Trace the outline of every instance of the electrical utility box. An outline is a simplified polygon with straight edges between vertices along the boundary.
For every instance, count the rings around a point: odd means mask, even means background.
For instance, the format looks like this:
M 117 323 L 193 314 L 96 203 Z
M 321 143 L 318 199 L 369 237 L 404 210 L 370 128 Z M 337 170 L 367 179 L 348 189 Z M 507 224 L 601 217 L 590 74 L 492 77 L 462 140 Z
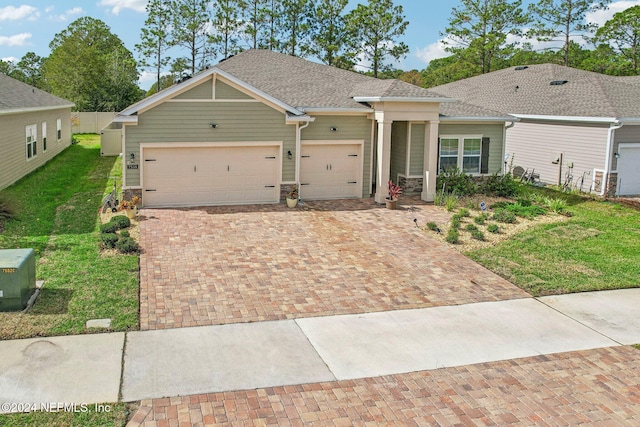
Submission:
M 33 249 L 7 249 L 5 250 L 0 250 L 0 311 L 17 311 L 25 309 L 29 299 L 35 290 L 36 283 L 35 260 L 35 254 Z

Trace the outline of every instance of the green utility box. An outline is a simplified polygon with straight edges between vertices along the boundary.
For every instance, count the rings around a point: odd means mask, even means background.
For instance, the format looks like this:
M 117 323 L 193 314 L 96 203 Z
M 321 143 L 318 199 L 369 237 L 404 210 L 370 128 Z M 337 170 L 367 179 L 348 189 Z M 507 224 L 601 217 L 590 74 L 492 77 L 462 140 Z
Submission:
M 8 249 L 6 250 L 0 250 L 0 311 L 17 311 L 25 309 L 29 299 L 35 290 L 36 283 L 35 260 L 35 254 L 33 249 Z

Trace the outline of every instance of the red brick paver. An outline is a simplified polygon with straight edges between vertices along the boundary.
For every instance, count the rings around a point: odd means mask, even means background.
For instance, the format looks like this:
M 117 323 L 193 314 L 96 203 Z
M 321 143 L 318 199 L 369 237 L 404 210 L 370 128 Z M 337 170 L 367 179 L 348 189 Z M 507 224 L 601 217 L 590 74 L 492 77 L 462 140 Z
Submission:
M 422 426 L 431 425 L 452 426 L 526 425 L 545 426 L 553 425 L 640 426 L 640 351 L 630 347 L 610 348 L 552 355 L 366 379 L 191 396 L 166 399 L 145 400 L 129 426 L 136 427 L 227 425 L 240 426 L 368 426 L 391 425 Z
M 278 205 L 142 210 L 141 226 L 141 329 L 157 329 L 405 309 L 522 298 L 529 295 L 418 229 L 413 219 L 422 227 L 429 221 L 443 223 L 448 218 L 441 210 L 419 202 L 396 211 L 385 210 L 368 199 L 309 203 L 293 210 Z

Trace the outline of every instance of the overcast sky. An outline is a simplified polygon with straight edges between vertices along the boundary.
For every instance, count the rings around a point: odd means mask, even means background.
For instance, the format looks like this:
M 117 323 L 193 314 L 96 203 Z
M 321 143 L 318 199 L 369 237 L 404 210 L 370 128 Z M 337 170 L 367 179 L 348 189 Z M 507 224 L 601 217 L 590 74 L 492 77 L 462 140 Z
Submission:
M 148 0 L 42 0 L 22 1 L 0 0 L 0 58 L 13 60 L 21 58 L 26 52 L 32 51 L 43 57 L 50 55 L 49 44 L 55 35 L 63 30 L 73 21 L 83 16 L 88 16 L 104 21 L 124 43 L 126 47 L 136 55 L 135 44 L 139 42 L 140 29 L 146 17 L 145 7 Z M 403 40 L 410 48 L 410 54 L 398 64 L 398 68 L 423 70 L 431 60 L 446 55 L 440 41 L 452 9 L 461 3 L 457 0 L 395 0 L 395 4 L 403 6 L 406 18 L 410 23 Z M 640 5 L 640 0 L 624 0 L 613 2 L 608 10 L 589 15 L 587 21 L 603 24 L 615 13 L 635 5 Z M 144 73 L 141 77 L 141 87 L 148 88 L 155 78 L 153 73 Z M 350 0 L 348 9 L 365 0 Z M 525 5 L 533 0 L 524 0 Z

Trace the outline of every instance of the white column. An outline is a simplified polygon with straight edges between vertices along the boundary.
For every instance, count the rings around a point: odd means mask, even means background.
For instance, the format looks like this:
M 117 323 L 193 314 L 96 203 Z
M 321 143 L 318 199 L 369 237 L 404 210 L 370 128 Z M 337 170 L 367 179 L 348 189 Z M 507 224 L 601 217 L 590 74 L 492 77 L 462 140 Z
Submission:
M 424 172 L 423 190 L 421 194 L 421 200 L 432 202 L 436 191 L 436 182 L 438 162 L 438 147 L 439 125 L 439 121 L 432 121 L 428 123 L 429 132 L 425 132 L 426 136 L 424 155 Z
M 377 165 L 375 201 L 378 203 L 385 203 L 385 200 L 388 195 L 388 185 L 390 173 L 391 149 L 391 139 L 392 121 L 388 120 L 378 121 L 377 159 Z

